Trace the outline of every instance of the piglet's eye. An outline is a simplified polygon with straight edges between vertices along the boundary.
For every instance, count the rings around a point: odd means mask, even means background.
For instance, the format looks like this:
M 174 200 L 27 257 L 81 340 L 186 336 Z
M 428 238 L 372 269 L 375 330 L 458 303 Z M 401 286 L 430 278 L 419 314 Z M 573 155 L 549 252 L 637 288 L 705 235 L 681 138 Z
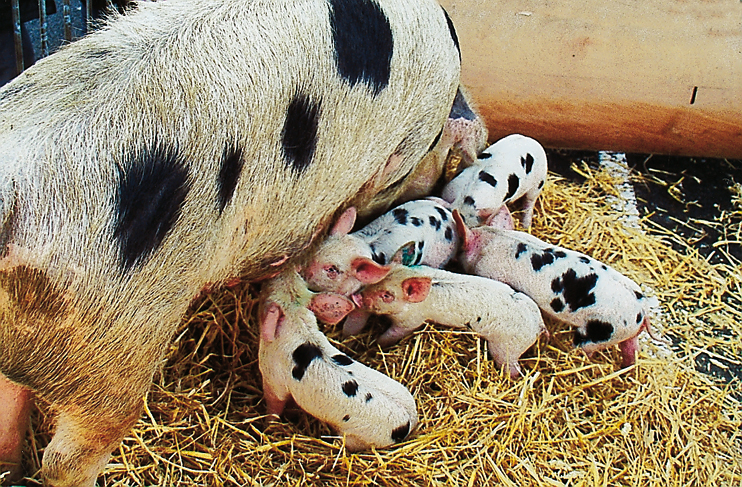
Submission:
M 389 293 L 390 292 L 386 292 L 382 294 L 382 301 L 386 302 L 384 303 L 389 303 L 395 300 L 393 294 Z
M 329 265 L 331 266 L 326 266 L 324 269 L 327 276 L 331 279 L 335 279 L 339 276 L 339 271 L 337 267 L 333 265 Z

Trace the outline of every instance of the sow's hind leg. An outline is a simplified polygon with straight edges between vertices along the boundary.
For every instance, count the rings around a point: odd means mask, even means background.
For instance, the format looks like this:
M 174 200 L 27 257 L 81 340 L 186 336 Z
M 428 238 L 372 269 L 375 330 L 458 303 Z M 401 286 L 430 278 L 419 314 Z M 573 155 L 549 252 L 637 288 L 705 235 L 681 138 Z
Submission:
M 32 404 L 32 394 L 30 390 L 12 382 L 0 373 L 0 479 L 11 483 L 18 480 L 21 476 L 21 459 L 25 437 L 28 425 L 29 411 Z
M 15 347 L 0 347 L 0 368 L 16 382 L 26 387 L 21 390 L 32 390 L 35 396 L 49 404 L 50 411 L 55 415 L 56 428 L 52 439 L 44 451 L 41 473 L 45 485 L 56 487 L 92 487 L 113 452 L 141 415 L 144 395 L 150 385 L 152 376 L 165 347 L 162 343 L 148 342 L 135 334 L 125 334 L 118 329 L 109 336 L 97 334 L 80 322 L 64 324 L 76 326 L 62 326 L 58 323 L 47 321 L 43 323 L 48 334 L 39 333 L 44 327 L 30 331 L 30 340 L 24 340 L 22 334 L 15 335 Z M 13 422 L 26 421 L 20 414 Z M 7 416 L 6 411 L 0 411 L 4 422 Z

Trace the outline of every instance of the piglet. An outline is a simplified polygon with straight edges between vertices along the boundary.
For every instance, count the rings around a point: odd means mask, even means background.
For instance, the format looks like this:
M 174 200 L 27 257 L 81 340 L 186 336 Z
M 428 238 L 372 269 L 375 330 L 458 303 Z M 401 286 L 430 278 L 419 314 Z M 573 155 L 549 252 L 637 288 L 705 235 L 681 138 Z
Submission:
M 453 213 L 463 243 L 457 259 L 466 272 L 501 281 L 530 296 L 547 315 L 575 326 L 574 344 L 590 355 L 617 343 L 622 351 L 622 363 L 624 367 L 634 364 L 639 345 L 637 336 L 644 330 L 649 332 L 648 303 L 639 286 L 633 281 L 607 265 L 581 253 L 549 244 L 527 233 L 484 225 L 473 229 L 467 228 L 457 211 Z
M 375 447 L 385 447 L 404 440 L 418 423 L 415 400 L 408 390 L 398 382 L 353 360 L 330 344 L 317 327 L 317 317 L 329 323 L 338 322 L 354 305 L 347 297 L 325 293 L 315 294 L 306 289 L 306 285 L 295 271 L 287 271 L 264 284 L 259 312 L 261 329 L 259 351 L 259 365 L 263 378 L 264 396 L 269 414 L 281 414 L 290 397 L 307 413 L 329 424 L 345 438 L 346 449 L 354 451 Z
M 417 244 L 408 255 L 405 264 L 416 265 L 422 264 L 440 268 L 454 257 L 458 247 L 458 240 L 451 212 L 439 201 L 425 199 L 407 202 L 382 215 L 357 232 L 349 233 L 355 222 L 355 209 L 351 207 L 342 214 L 332 229 L 329 236 L 312 257 L 310 262 L 304 269 L 303 275 L 310 289 L 350 295 L 366 285 L 378 282 L 389 272 L 388 264 L 397 251 L 412 240 Z
M 522 208 L 523 214 L 521 223 L 525 229 L 531 224 L 535 202 L 545 182 L 547 174 L 547 159 L 543 147 L 534 139 L 518 134 L 513 134 L 501 139 L 486 149 L 479 155 L 476 163 L 463 170 L 460 174 L 447 184 L 442 193 L 442 198 L 451 204 L 451 209 L 457 209 L 466 223 L 471 226 L 477 226 L 499 211 L 502 206 L 518 200 L 523 200 Z
M 386 347 L 409 335 L 427 321 L 454 328 L 469 328 L 486 339 L 490 353 L 498 365 L 505 368 L 513 379 L 522 375 L 517 359 L 535 343 L 539 335 L 547 332 L 538 306 L 527 296 L 498 281 L 481 277 L 454 273 L 425 266 L 408 267 L 395 264 L 385 279 L 378 283 L 364 288 L 359 295 L 354 295 L 355 303 L 372 313 L 390 316 L 393 325 L 377 339 L 380 346 Z

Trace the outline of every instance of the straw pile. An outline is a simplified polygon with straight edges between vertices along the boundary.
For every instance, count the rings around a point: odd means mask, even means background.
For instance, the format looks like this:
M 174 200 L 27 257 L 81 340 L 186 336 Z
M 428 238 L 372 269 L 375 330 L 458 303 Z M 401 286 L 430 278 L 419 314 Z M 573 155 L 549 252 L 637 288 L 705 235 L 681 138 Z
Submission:
M 251 285 L 212 294 L 193 306 L 148 396 L 146 412 L 111 460 L 99 483 L 106 486 L 143 485 L 249 485 L 530 486 L 742 485 L 742 417 L 738 381 L 726 385 L 696 370 L 694 358 L 701 352 L 739 364 L 742 332 L 741 270 L 738 263 L 711 265 L 685 242 L 642 219 L 639 230 L 623 228 L 620 211 L 613 209 L 614 182 L 607 174 L 581 167 L 587 181 L 579 185 L 552 175 L 537 206 L 533 234 L 553 243 L 582 251 L 624 272 L 658 300 L 660 313 L 654 317 L 653 329 L 673 341 L 672 349 L 645 339 L 637 365 L 620 371 L 618 349 L 596 354 L 591 361 L 571 347 L 571 329 L 550 321 L 551 342 L 540 342 L 521 360 L 526 377 L 515 382 L 502 375 L 486 357 L 486 345 L 473 334 L 427 326 L 384 353 L 372 341 L 382 328 L 378 324 L 359 336 L 343 341 L 338 330 L 325 330 L 340 350 L 404 383 L 416 396 L 421 422 L 412 439 L 393 449 L 349 454 L 328 428 L 299 410 L 288 410 L 278 423 L 265 417 L 257 358 L 258 328 L 255 319 L 257 288 Z M 51 427 L 43 409 L 36 416 L 33 447 L 44 449 Z M 41 457 L 29 459 L 37 468 Z

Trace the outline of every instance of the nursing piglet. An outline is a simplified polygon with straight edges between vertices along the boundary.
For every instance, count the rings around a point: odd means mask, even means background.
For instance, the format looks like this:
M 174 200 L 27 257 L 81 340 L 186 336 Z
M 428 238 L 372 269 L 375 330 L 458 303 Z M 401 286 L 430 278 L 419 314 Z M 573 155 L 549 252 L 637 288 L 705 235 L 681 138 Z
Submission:
M 451 209 L 457 209 L 467 224 L 473 227 L 485 222 L 489 217 L 497 213 L 503 206 L 522 199 L 522 224 L 526 229 L 531 224 L 535 202 L 544 184 L 547 174 L 547 159 L 543 147 L 534 139 L 518 134 L 513 134 L 501 139 L 483 151 L 478 157 L 476 163 L 465 169 L 443 189 L 442 198 L 451 204 Z
M 469 328 L 487 340 L 490 353 L 498 365 L 505 368 L 513 379 L 521 375 L 518 358 L 535 343 L 539 335 L 546 332 L 540 310 L 531 298 L 498 281 L 481 277 L 454 273 L 425 266 L 412 266 L 393 265 L 392 269 L 385 279 L 378 283 L 367 287 L 354 297 L 356 304 L 373 313 L 390 317 L 393 325 L 377 339 L 380 346 L 386 347 L 409 335 L 427 321 L 454 328 Z
M 313 256 L 303 272 L 309 288 L 315 291 L 326 291 L 349 295 L 357 291 L 363 286 L 380 281 L 389 271 L 388 264 L 395 253 L 408 242 L 415 241 L 415 246 L 407 257 L 406 264 L 417 265 L 422 264 L 440 268 L 454 257 L 458 247 L 458 240 L 451 212 L 437 201 L 425 199 L 407 202 L 386 213 L 356 232 L 350 233 L 355 221 L 355 208 L 350 208 L 343 213 L 331 230 L 330 235 Z
M 296 272 L 288 271 L 264 284 L 259 312 L 261 329 L 259 353 L 259 365 L 263 378 L 265 399 L 269 413 L 280 415 L 290 397 L 306 412 L 331 426 L 345 437 L 346 448 L 353 451 L 374 447 L 385 447 L 404 440 L 417 424 L 416 404 L 410 392 L 398 382 L 353 360 L 335 348 L 318 328 L 314 310 L 319 318 L 331 323 L 340 319 L 353 307 L 353 303 L 343 296 L 311 293 Z
M 454 216 L 463 244 L 457 259 L 466 272 L 501 281 L 530 296 L 547 315 L 575 326 L 574 344 L 582 348 L 588 355 L 618 343 L 622 353 L 624 366 L 633 365 L 638 347 L 638 334 L 643 330 L 649 331 L 649 320 L 647 312 L 647 301 L 636 283 L 607 265 L 578 252 L 552 245 L 526 233 L 487 226 L 470 229 L 466 226 L 456 210 Z

